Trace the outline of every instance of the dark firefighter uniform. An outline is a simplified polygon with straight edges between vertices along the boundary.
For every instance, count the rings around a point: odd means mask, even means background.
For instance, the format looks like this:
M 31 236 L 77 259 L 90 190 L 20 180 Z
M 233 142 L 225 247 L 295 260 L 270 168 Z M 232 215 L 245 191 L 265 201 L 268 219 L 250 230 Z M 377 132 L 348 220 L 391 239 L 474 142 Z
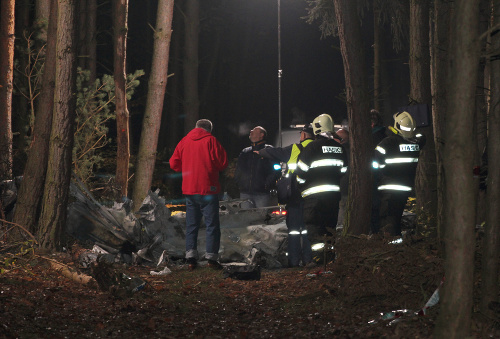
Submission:
M 303 207 L 304 203 L 299 190 L 294 190 L 290 199 L 286 205 L 286 223 L 288 231 L 288 246 L 287 250 L 288 256 L 288 264 L 291 268 L 299 266 L 301 262 L 304 266 L 312 261 L 312 256 L 311 245 L 307 236 L 307 230 L 304 223 L 303 216 Z M 287 176 L 293 175 L 297 165 L 297 159 L 302 149 L 296 144 L 291 145 L 283 148 L 268 148 L 260 151 L 259 155 L 281 161 L 287 163 Z M 314 140 L 306 139 L 299 143 L 304 148 Z
M 335 229 L 338 215 L 339 202 L 341 198 L 340 187 L 340 180 L 347 168 L 347 155 L 343 147 L 337 142 L 331 138 L 327 137 L 322 133 L 302 151 L 298 158 L 296 173 L 297 180 L 302 197 L 304 200 L 304 222 L 307 228 L 308 236 L 312 246 L 313 251 L 324 243 L 323 235 L 332 235 L 327 228 Z
M 413 188 L 418 161 L 421 148 L 425 143 L 424 137 L 417 137 L 414 139 L 405 139 L 400 135 L 391 127 L 389 127 L 390 135 L 382 140 L 375 148 L 375 156 L 373 164 L 374 169 L 379 171 L 378 191 L 380 195 L 380 226 L 382 231 L 394 235 L 401 235 L 401 218 L 409 196 Z

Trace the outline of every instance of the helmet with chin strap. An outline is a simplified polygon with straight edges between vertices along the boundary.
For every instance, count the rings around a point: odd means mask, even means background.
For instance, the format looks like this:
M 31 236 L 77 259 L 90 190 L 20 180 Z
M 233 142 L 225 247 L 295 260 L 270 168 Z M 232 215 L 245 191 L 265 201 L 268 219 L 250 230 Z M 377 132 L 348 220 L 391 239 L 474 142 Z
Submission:
M 413 118 L 408 112 L 404 111 L 405 112 L 394 114 L 393 119 L 394 117 L 394 129 L 398 131 L 398 135 L 399 134 L 405 138 L 414 138 L 415 136 L 415 131 L 416 127 L 415 122 Z
M 333 132 L 333 127 L 334 125 L 333 120 L 330 115 L 326 114 L 322 114 L 317 117 L 314 120 L 312 124 L 314 135 L 317 135 L 323 132 Z

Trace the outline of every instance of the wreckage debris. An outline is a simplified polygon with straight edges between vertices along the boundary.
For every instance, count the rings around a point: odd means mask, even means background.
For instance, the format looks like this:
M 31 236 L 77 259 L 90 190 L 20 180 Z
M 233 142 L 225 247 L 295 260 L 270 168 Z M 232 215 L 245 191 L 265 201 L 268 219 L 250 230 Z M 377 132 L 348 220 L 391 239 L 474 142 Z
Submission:
M 261 280 L 261 267 L 258 265 L 233 264 L 229 264 L 224 266 L 222 273 L 224 278 L 230 278 L 238 280 Z

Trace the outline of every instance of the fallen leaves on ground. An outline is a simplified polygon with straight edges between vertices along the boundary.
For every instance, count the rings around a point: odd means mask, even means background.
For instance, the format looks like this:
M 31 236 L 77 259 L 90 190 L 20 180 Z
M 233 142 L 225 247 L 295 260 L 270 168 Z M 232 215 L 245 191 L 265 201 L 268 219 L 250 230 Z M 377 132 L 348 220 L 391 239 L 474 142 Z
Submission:
M 141 278 L 147 283 L 144 289 L 130 295 L 117 295 L 99 289 L 96 284 L 82 285 L 62 275 L 52 268 L 50 262 L 37 254 L 26 255 L 5 266 L 0 278 L 0 332 L 7 338 L 62 338 L 66 337 L 87 338 L 155 337 L 166 338 L 190 337 L 199 338 L 287 338 L 291 337 L 380 338 L 431 338 L 440 304 L 428 309 L 425 316 L 415 316 L 439 285 L 443 277 L 442 260 L 436 256 L 436 248 L 429 239 L 409 239 L 401 244 L 391 245 L 384 239 L 342 237 L 335 244 L 336 261 L 327 265 L 327 272 L 322 272 L 322 267 L 263 270 L 260 281 L 247 281 L 224 279 L 221 272 L 203 266 L 191 272 L 183 265 L 171 267 L 172 273 L 160 276 L 150 275 L 151 267 L 141 266 L 121 267 L 128 276 Z M 491 323 L 477 321 L 474 328 L 475 336 L 500 335 L 499 329 Z M 49 257 L 71 267 L 77 267 L 69 255 L 58 253 Z M 391 317 L 391 312 L 397 310 L 397 317 Z

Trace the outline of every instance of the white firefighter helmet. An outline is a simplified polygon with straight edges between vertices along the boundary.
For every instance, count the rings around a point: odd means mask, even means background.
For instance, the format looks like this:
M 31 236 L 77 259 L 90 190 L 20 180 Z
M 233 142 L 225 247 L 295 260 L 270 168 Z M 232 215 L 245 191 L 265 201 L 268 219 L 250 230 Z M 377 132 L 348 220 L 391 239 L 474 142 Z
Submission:
M 411 138 L 415 137 L 415 128 L 416 128 L 414 119 L 413 118 L 408 112 L 404 111 L 405 112 L 394 114 L 393 119 L 394 117 L 394 129 L 396 129 L 397 130 L 399 134 L 405 138 Z
M 317 135 L 323 132 L 331 132 L 333 131 L 333 127 L 334 125 L 333 120 L 330 115 L 326 114 L 322 114 L 317 117 L 314 120 L 312 124 L 313 130 L 315 135 Z

